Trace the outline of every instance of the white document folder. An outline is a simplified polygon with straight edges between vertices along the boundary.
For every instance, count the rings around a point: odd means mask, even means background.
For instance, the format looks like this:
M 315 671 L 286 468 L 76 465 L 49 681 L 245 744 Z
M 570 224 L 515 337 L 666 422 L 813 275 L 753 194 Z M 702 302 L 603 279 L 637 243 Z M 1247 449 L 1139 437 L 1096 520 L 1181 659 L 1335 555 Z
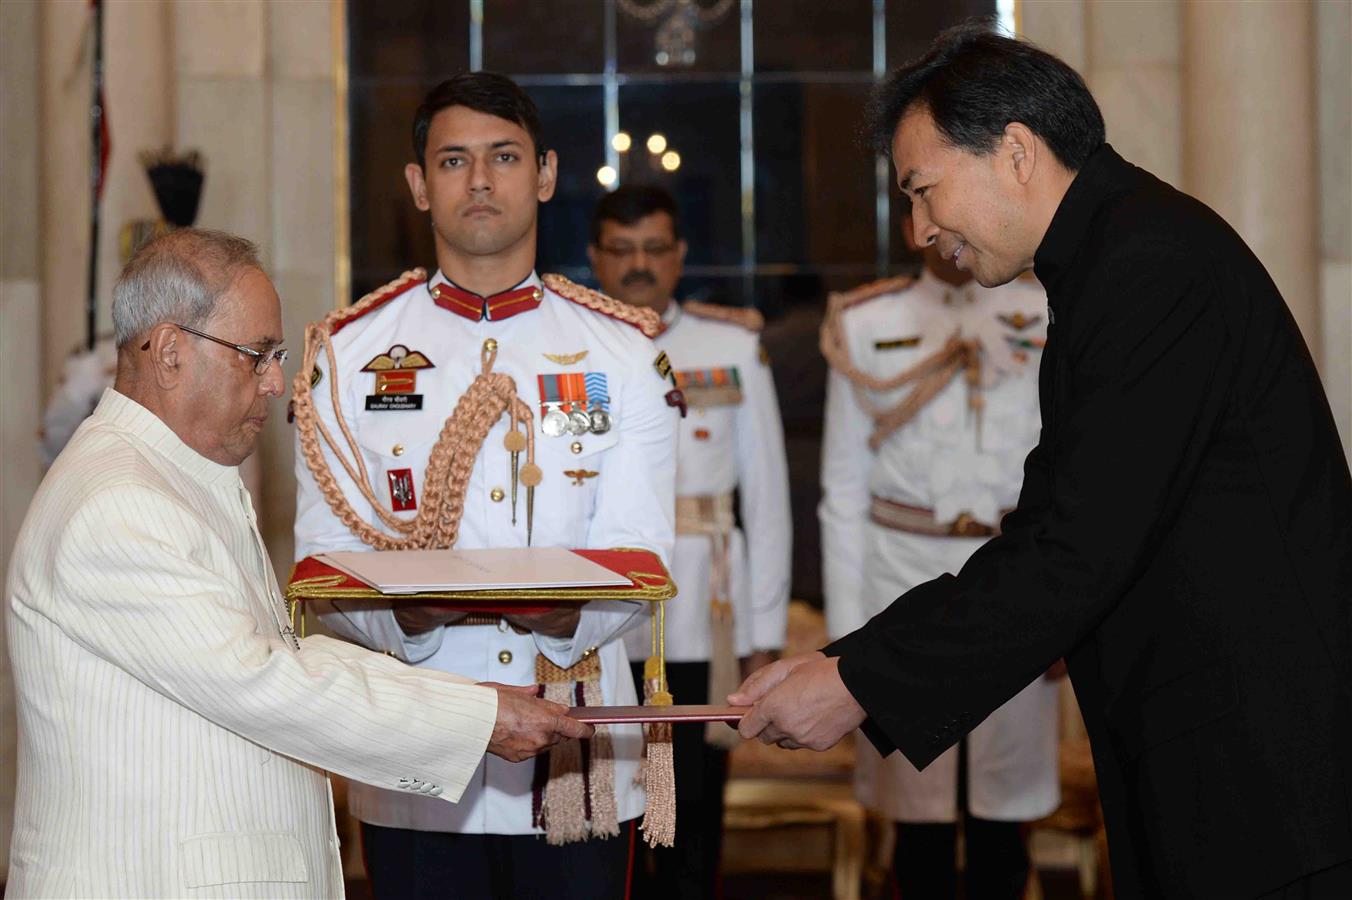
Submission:
M 631 586 L 629 579 L 565 548 L 545 547 L 541 548 L 519 548 L 362 551 L 343 551 L 318 554 L 316 558 L 383 593 L 393 595 L 437 591 L 467 591 L 513 589 Z

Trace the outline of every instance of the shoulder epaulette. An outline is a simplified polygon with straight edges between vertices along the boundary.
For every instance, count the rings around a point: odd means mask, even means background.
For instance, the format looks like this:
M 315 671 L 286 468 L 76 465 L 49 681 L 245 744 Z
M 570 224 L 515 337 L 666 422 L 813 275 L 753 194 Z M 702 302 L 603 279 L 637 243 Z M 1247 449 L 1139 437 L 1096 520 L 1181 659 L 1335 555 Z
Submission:
M 681 303 L 683 311 L 698 318 L 714 320 L 738 325 L 751 332 L 759 333 L 764 327 L 764 317 L 760 311 L 751 307 L 733 307 L 691 300 Z
M 832 292 L 829 296 L 828 305 L 831 310 L 842 311 L 882 296 L 900 292 L 910 287 L 916 280 L 910 276 L 898 276 L 874 281 L 844 292 Z
M 650 339 L 655 337 L 661 332 L 661 321 L 659 315 L 651 309 L 630 305 L 597 291 L 575 283 L 563 276 L 556 274 L 544 274 L 541 279 L 547 288 L 569 301 L 635 327 Z
M 420 267 L 408 271 L 389 283 L 368 293 L 351 306 L 336 310 L 326 318 L 330 324 L 330 335 L 335 335 L 346 325 L 379 308 L 402 294 L 415 285 L 426 282 L 427 276 L 425 269 Z

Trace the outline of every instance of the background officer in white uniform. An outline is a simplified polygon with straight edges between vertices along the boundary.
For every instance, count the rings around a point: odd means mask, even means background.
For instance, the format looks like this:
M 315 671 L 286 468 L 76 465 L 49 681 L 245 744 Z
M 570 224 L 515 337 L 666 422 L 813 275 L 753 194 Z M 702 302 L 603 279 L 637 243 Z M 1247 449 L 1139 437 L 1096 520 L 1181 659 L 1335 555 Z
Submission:
M 854 631 L 911 587 L 958 568 L 998 527 L 1002 515 L 1016 504 L 1022 481 L 1022 463 L 1040 433 L 1037 368 L 1046 325 L 1046 296 L 1035 283 L 1019 282 L 985 290 L 930 246 L 919 279 L 889 279 L 834 296 L 823 333 L 823 349 L 830 363 L 822 462 L 823 499 L 819 508 L 828 627 L 833 640 Z M 898 824 L 894 866 L 902 897 L 941 898 L 956 895 L 955 822 L 964 806 L 966 898 L 1021 898 L 1028 873 L 1028 858 L 1018 824 L 1049 814 L 1059 802 L 1057 767 L 1057 685 L 1042 677 L 995 712 L 966 739 L 920 773 L 899 753 L 882 759 L 867 741 L 857 742 L 856 788 L 859 798 Z M 960 754 L 968 777 L 960 783 Z
M 784 641 L 790 578 L 791 526 L 782 424 L 770 369 L 758 342 L 762 321 L 758 311 L 672 300 L 686 253 L 677 206 L 668 191 L 654 186 L 626 185 L 604 196 L 594 212 L 589 256 L 604 293 L 659 312 L 665 326 L 656 343 L 669 355 L 690 410 L 681 422 L 677 472 L 677 536 L 672 568 L 680 594 L 666 609 L 667 675 L 677 703 L 721 703 L 746 673 L 773 660 Z M 643 882 L 642 896 L 713 897 L 716 882 L 728 745 L 739 742 L 735 731 L 717 724 L 705 732 L 688 725 L 674 729 L 678 832 L 674 848 L 652 850 L 652 876 Z M 643 628 L 627 634 L 631 660 L 642 662 L 649 649 Z
M 672 543 L 677 409 L 653 363 L 659 352 L 640 327 L 656 334 L 656 317 L 534 270 L 538 204 L 553 196 L 557 156 L 542 146 L 537 108 L 520 88 L 505 77 L 475 72 L 446 81 L 428 93 L 413 122 L 415 161 L 405 169 L 414 203 L 431 214 L 439 270 L 429 281 L 416 272 L 393 283 L 360 317 L 343 322 L 333 338 L 336 374 L 321 353 L 313 393 L 321 421 L 339 435 L 328 390 L 338 378 L 340 410 L 361 449 L 375 497 L 386 512 L 412 519 L 426 494 L 425 465 L 447 418 L 481 368 L 481 354 L 497 353 L 491 369 L 514 378 L 517 395 L 532 408 L 538 488 L 526 474 L 528 453 L 510 453 L 508 416 L 497 420 L 472 462 L 456 546 L 462 548 L 543 546 L 648 548 L 668 560 Z M 635 820 L 644 809 L 643 791 L 636 783 L 643 738 L 637 725 L 609 728 L 614 754 L 591 760 L 587 786 L 572 804 L 540 816 L 545 770 L 492 758 L 484 763 L 457 806 L 352 785 L 351 809 L 362 820 L 366 862 L 376 897 L 616 897 L 624 895 Z M 445 609 L 333 603 L 324 622 L 346 637 L 422 667 L 451 671 L 482 681 L 525 684 L 538 682 L 537 654 L 558 668 L 599 666 L 600 703 L 626 706 L 638 702 L 619 633 L 640 620 L 637 604 L 611 601 L 480 622 Z M 369 549 L 337 518 L 303 459 L 298 465 L 297 557 L 335 549 Z M 378 525 L 376 510 L 327 449 L 328 468 L 362 519 Z M 573 818 L 585 839 L 556 846 L 552 829 Z

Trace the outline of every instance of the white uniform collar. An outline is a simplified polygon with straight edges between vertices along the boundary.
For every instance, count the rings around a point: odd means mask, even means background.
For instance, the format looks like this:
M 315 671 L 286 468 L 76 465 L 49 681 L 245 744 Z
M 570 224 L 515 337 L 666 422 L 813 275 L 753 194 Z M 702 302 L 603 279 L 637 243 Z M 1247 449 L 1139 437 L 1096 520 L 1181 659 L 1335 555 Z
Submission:
M 680 304 L 673 298 L 669 302 L 666 308 L 660 317 L 663 328 L 663 330 L 668 330 L 676 324 L 683 314 Z

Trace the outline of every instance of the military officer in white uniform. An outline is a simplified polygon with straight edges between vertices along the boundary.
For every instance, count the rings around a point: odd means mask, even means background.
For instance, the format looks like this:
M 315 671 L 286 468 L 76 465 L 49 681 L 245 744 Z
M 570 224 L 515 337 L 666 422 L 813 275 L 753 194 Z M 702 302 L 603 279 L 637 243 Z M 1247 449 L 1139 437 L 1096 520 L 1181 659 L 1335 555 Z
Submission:
M 722 703 L 743 677 L 739 659 L 748 672 L 772 661 L 784 642 L 790 578 L 791 525 L 782 423 L 770 369 L 758 341 L 763 322 L 757 311 L 672 300 L 686 253 L 677 205 L 669 192 L 656 186 L 626 185 L 604 196 L 594 212 L 589 256 L 604 293 L 660 313 L 664 327 L 656 343 L 669 356 L 689 409 L 681 423 L 677 472 L 677 538 L 671 567 L 681 593 L 666 609 L 667 674 L 677 703 Z M 717 874 L 727 747 L 739 740 L 734 730 L 717 724 L 704 733 L 692 726 L 675 729 L 677 836 L 674 848 L 654 850 L 641 896 L 713 897 Z M 649 651 L 644 629 L 627 633 L 631 661 L 641 662 Z
M 518 86 L 502 76 L 476 72 L 446 81 L 429 92 L 414 121 L 415 154 L 405 173 L 417 207 L 430 212 L 440 272 L 408 274 L 370 298 L 364 311 L 333 328 L 334 371 L 321 353 L 313 378 L 314 411 L 332 435 L 342 432 L 329 395 L 336 371 L 339 408 L 365 463 L 371 489 L 364 493 L 326 447 L 327 468 L 362 520 L 380 525 L 372 496 L 387 514 L 411 520 L 425 497 L 425 471 L 443 425 L 485 363 L 514 379 L 517 396 L 535 411 L 520 431 L 503 415 L 487 434 L 467 478 L 457 548 L 545 546 L 650 549 L 667 561 L 672 547 L 677 396 L 657 369 L 656 316 L 534 270 L 537 206 L 552 195 L 558 160 L 541 145 L 538 111 Z M 351 809 L 363 823 L 365 855 L 376 897 L 619 897 L 625 893 L 635 818 L 644 810 L 643 790 L 636 783 L 643 739 L 637 725 L 609 728 L 613 752 L 584 757 L 585 787 L 570 808 L 541 809 L 549 769 L 488 759 L 457 806 L 352 785 Z M 419 666 L 451 671 L 482 681 L 528 685 L 541 680 L 540 668 L 588 672 L 603 704 L 629 705 L 638 702 L 620 634 L 640 621 L 639 604 L 608 600 L 544 613 L 482 620 L 434 607 L 414 608 L 335 602 L 322 615 L 326 624 L 345 637 Z M 298 462 L 297 557 L 338 549 L 369 549 L 337 515 L 304 457 Z M 564 819 L 574 819 L 572 835 L 554 833 Z
M 1022 281 L 986 290 L 930 247 L 919 279 L 887 279 L 832 298 L 821 342 L 830 364 L 822 461 L 821 529 L 828 628 L 833 640 L 855 630 L 911 587 L 958 568 L 998 528 L 1002 515 L 1017 504 L 1024 458 L 1037 441 L 1040 428 L 1037 371 L 1045 332 L 1046 298 L 1037 284 Z M 1057 685 L 1042 677 L 990 716 L 966 740 L 919 773 L 898 753 L 883 760 L 866 740 L 857 742 L 856 790 L 861 800 L 898 824 L 895 869 L 902 897 L 953 897 L 956 890 L 955 854 L 956 820 L 964 819 L 967 898 L 1021 897 L 1029 866 L 1018 824 L 1049 814 L 1059 803 L 1057 767 Z M 968 777 L 959 784 L 960 754 Z

